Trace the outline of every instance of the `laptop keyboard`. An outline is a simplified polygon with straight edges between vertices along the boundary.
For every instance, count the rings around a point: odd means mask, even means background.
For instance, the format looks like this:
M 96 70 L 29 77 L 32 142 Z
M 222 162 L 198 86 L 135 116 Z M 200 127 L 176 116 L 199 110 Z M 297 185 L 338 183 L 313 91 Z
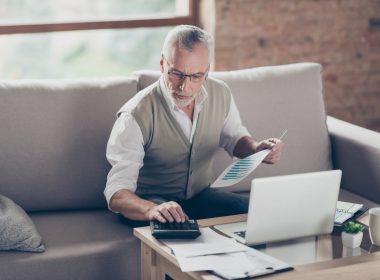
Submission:
M 238 236 L 243 238 L 244 239 L 245 239 L 246 233 L 245 229 L 244 231 L 238 231 L 233 233 L 237 235 L 238 235 Z

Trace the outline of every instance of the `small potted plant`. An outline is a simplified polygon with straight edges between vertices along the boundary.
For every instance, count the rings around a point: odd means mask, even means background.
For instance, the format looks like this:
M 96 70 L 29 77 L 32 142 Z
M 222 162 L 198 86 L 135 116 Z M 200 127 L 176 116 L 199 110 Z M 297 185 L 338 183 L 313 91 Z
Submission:
M 351 221 L 348 222 L 343 225 L 342 240 L 344 246 L 350 248 L 355 248 L 359 247 L 362 241 L 363 235 L 364 226 L 358 223 Z

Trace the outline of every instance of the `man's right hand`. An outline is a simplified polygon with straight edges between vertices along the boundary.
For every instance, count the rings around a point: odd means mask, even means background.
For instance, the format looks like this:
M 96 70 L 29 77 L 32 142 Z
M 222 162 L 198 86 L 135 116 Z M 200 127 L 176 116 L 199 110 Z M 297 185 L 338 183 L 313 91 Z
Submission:
M 163 223 L 167 222 L 184 222 L 188 217 L 183 211 L 180 205 L 173 201 L 166 202 L 158 205 L 151 201 L 143 199 L 139 197 L 131 191 L 126 189 L 123 189 L 116 192 L 112 197 L 110 203 L 110 207 L 112 210 L 120 213 L 124 216 L 130 219 L 137 220 L 157 220 Z
M 174 201 L 170 201 L 151 207 L 146 214 L 148 220 L 157 220 L 162 223 L 169 222 L 185 222 L 186 219 L 188 219 L 187 215 L 184 213 L 180 205 Z

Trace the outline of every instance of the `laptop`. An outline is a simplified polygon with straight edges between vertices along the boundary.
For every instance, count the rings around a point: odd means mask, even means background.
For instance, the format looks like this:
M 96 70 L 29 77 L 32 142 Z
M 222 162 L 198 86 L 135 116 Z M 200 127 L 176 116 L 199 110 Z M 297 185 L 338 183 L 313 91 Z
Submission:
M 249 208 L 247 222 L 232 223 L 213 226 L 215 229 L 247 245 L 254 245 L 303 237 L 331 233 L 333 230 L 336 207 L 342 174 L 341 170 L 326 171 L 271 177 L 253 179 L 251 185 Z

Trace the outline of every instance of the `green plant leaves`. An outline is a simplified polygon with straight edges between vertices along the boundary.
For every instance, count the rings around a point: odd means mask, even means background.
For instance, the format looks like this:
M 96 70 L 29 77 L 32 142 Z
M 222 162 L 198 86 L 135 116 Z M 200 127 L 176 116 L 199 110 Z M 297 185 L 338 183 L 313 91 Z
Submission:
M 364 226 L 358 223 L 351 221 L 348 222 L 344 224 L 344 228 L 343 230 L 348 233 L 354 233 L 352 234 L 358 233 L 364 230 Z

